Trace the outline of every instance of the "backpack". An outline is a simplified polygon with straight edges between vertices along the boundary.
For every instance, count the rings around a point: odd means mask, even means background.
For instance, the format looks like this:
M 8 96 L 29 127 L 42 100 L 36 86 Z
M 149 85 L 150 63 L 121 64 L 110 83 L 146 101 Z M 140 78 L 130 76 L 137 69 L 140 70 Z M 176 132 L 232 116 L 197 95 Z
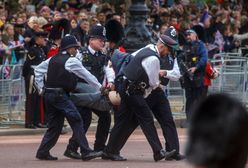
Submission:
M 118 51 L 120 50 L 115 50 L 112 55 L 111 58 L 112 66 L 116 75 L 116 79 L 117 78 L 123 75 L 123 70 L 128 64 L 132 59 L 134 57 L 129 53 L 125 53 Z

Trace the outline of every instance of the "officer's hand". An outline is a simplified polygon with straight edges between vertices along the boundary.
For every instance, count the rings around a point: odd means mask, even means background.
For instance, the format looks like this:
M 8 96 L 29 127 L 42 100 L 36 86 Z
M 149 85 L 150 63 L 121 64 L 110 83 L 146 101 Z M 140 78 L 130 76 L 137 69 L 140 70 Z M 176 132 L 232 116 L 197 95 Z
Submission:
M 113 84 L 115 83 L 109 82 L 107 86 L 107 88 L 108 88 L 112 91 L 116 90 L 115 89 L 115 85 Z
M 165 70 L 160 70 L 159 74 L 162 78 L 163 77 L 167 75 L 167 71 Z
M 190 67 L 188 71 L 190 71 L 192 73 L 196 73 L 194 72 L 198 69 L 195 67 L 191 67 L 191 69 Z

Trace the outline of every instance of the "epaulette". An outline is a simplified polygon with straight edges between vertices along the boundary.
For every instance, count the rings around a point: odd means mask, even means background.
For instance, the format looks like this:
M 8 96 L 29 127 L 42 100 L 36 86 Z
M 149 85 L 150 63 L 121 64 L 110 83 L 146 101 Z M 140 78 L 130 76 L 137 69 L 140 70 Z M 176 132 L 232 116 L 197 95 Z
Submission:
M 100 55 L 107 56 L 105 53 L 99 52 Z
M 82 47 L 80 50 L 80 53 L 81 51 L 82 55 L 87 54 L 89 54 L 89 52 L 87 48 L 88 47 Z

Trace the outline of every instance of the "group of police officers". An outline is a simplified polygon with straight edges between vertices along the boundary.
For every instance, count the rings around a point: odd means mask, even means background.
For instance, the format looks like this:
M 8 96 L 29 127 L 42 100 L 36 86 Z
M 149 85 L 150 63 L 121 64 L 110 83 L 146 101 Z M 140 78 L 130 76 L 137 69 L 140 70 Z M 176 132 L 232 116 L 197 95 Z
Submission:
M 66 118 L 73 132 L 72 136 L 66 149 L 64 155 L 70 158 L 76 159 L 89 160 L 99 157 L 103 159 L 117 161 L 124 161 L 127 159 L 120 155 L 120 151 L 134 130 L 140 126 L 153 151 L 153 157 L 156 162 L 163 159 L 170 160 L 183 160 L 185 157 L 179 153 L 179 143 L 178 136 L 169 103 L 165 91 L 165 87 L 169 80 L 178 80 L 182 77 L 186 93 L 186 109 L 187 117 L 189 120 L 192 107 L 200 98 L 207 55 L 206 49 L 202 42 L 198 40 L 195 31 L 189 29 L 186 33 L 189 42 L 190 50 L 194 50 L 193 54 L 183 54 L 186 58 L 183 57 L 177 58 L 176 51 L 178 47 L 176 28 L 170 27 L 159 37 L 157 44 L 150 44 L 131 54 L 131 58 L 127 65 L 122 69 L 122 73 L 116 79 L 113 68 L 118 61 L 111 59 L 109 55 L 105 55 L 102 51 L 106 41 L 106 31 L 104 27 L 100 25 L 94 25 L 89 32 L 88 47 L 80 47 L 75 37 L 71 35 L 66 35 L 62 39 L 59 51 L 56 55 L 45 60 L 45 56 L 40 48 L 45 45 L 44 38 L 46 34 L 38 33 L 35 37 L 36 48 L 34 51 L 30 50 L 27 60 L 31 65 L 35 65 L 31 74 L 28 74 L 26 79 L 27 89 L 34 84 L 29 82 L 34 75 L 35 87 L 39 95 L 43 95 L 47 119 L 47 130 L 37 151 L 36 158 L 43 160 L 57 160 L 57 157 L 52 156 L 50 153 L 51 148 L 56 144 L 64 124 L 64 119 Z M 97 103 L 89 106 L 78 103 L 80 96 L 86 96 L 87 101 L 91 102 L 102 101 L 105 97 L 106 90 L 115 90 L 120 94 L 121 100 L 119 108 L 114 108 L 114 125 L 109 135 L 111 116 L 108 108 L 99 108 Z M 86 132 L 90 125 L 92 112 L 93 112 L 99 117 L 94 146 L 94 150 L 90 148 L 86 137 Z M 158 136 L 154 123 L 153 115 L 157 119 L 162 129 L 165 140 L 165 151 L 163 148 Z M 186 72 L 182 72 L 181 65 L 185 65 L 189 66 Z M 81 95 L 78 97 L 72 99 L 73 95 Z M 120 53 L 117 49 L 113 53 Z M 80 146 L 80 155 L 77 151 Z M 30 61 L 37 61 L 31 64 Z M 104 105 L 108 104 L 106 100 Z

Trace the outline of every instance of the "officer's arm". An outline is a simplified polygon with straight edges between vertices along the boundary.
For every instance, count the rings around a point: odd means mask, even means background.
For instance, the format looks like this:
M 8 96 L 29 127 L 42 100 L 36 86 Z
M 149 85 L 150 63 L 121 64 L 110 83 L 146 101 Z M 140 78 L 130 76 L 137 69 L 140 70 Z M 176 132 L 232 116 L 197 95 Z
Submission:
M 105 73 L 108 83 L 114 83 L 115 75 L 115 73 L 112 67 L 111 66 L 111 62 L 109 61 L 107 66 L 104 66 Z
M 147 74 L 149 79 L 149 83 L 150 87 L 152 87 L 154 89 L 158 87 L 160 82 L 159 80 L 159 76 L 160 64 L 159 60 L 156 56 L 153 56 L 146 58 L 143 60 L 142 61 L 142 66 Z
M 98 90 L 101 88 L 101 84 L 98 82 L 97 78 L 90 73 L 82 64 L 78 59 L 74 57 L 70 57 L 66 62 L 65 65 L 65 69 L 68 70 L 68 71 L 73 73 L 80 78 L 85 80 L 86 82 L 94 87 Z
M 177 58 L 175 58 L 173 68 L 172 70 L 166 70 L 167 74 L 166 72 L 166 76 L 164 76 L 164 77 L 169 79 L 173 81 L 178 81 L 181 76 L 177 60 Z
M 208 58 L 208 53 L 206 48 L 203 43 L 200 43 L 199 47 L 198 52 L 197 54 L 199 55 L 199 59 L 196 65 L 196 67 L 197 69 L 202 68 L 204 68 L 207 62 Z
M 35 85 L 38 89 L 40 94 L 40 91 L 41 93 L 43 86 L 44 88 L 44 77 L 48 70 L 48 66 L 51 58 L 48 59 L 42 62 L 34 68 L 35 80 Z

